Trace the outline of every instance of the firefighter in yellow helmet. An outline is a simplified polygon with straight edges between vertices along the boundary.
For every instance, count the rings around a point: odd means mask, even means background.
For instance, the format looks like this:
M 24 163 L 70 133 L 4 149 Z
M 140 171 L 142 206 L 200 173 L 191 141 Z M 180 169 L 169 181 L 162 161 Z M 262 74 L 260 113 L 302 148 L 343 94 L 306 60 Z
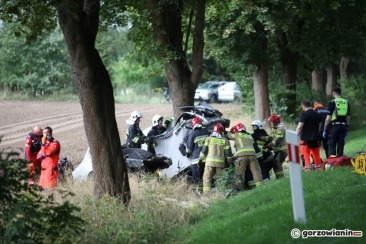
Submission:
M 221 170 L 225 167 L 225 162 L 231 163 L 233 155 L 232 154 L 231 147 L 229 142 L 222 134 L 224 131 L 224 127 L 219 123 L 214 125 L 213 131 L 209 137 L 207 137 L 201 151 L 199 159 L 205 161 L 205 165 L 203 177 L 203 195 L 207 194 L 211 192 L 211 183 L 214 176 Z
M 245 127 L 243 123 L 239 123 L 231 128 L 229 135 L 228 133 L 228 138 L 235 141 L 234 146 L 236 150 L 235 155 L 236 160 L 235 163 L 235 174 L 240 183 L 237 187 L 237 190 L 244 190 L 244 182 L 245 172 L 248 166 L 252 173 L 255 182 L 255 186 L 259 186 L 263 184 L 263 180 L 262 176 L 261 169 L 256 156 L 256 152 L 254 148 L 254 141 L 250 133 L 247 132 Z
M 281 123 L 281 119 L 279 115 L 275 114 L 272 114 L 268 119 L 271 128 L 271 132 L 269 137 L 267 137 L 269 142 L 267 145 L 274 149 L 273 150 L 275 154 L 274 158 L 273 167 L 274 172 L 277 179 L 285 177 L 284 176 L 283 167 L 282 165 L 285 160 L 287 156 L 287 145 L 285 135 L 286 137 L 286 131 L 283 124 Z

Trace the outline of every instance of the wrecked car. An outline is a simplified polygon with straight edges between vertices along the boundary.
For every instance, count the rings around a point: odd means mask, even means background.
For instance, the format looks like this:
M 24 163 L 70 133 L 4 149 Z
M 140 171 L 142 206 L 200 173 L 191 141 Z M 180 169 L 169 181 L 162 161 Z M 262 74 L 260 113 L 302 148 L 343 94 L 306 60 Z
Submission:
M 134 172 L 138 171 L 145 172 L 154 172 L 160 169 L 167 168 L 172 165 L 171 159 L 162 155 L 154 155 L 147 151 L 143 149 L 122 147 L 122 152 L 125 159 L 126 165 L 128 169 Z M 92 164 L 92 160 L 90 152 L 90 148 L 88 148 L 82 161 L 75 169 L 72 173 L 72 178 L 75 180 L 83 180 L 93 175 L 93 171 Z
M 154 137 L 156 156 L 147 151 L 147 145 L 143 144 L 142 149 L 134 148 L 123 148 L 123 154 L 126 159 L 126 163 L 129 169 L 138 170 L 144 170 L 148 172 L 158 172 L 160 177 L 172 178 L 184 173 L 189 173 L 191 162 L 191 158 L 185 156 L 184 151 L 182 148 L 189 133 L 192 129 L 191 119 L 198 116 L 202 121 L 203 126 L 207 127 L 210 132 L 216 123 L 220 123 L 227 129 L 230 125 L 230 120 L 222 118 L 222 113 L 210 106 L 205 102 L 201 102 L 200 104 L 193 106 L 183 106 L 178 108 L 183 111 L 181 115 L 168 126 L 166 131 L 163 133 Z M 72 175 L 74 179 L 86 179 L 92 172 L 92 167 L 90 151 L 88 149 L 80 165 L 73 171 Z M 146 135 L 150 131 L 151 127 L 149 127 L 142 131 Z
M 164 133 L 159 135 L 154 138 L 156 145 L 155 149 L 156 153 L 171 158 L 172 162 L 171 166 L 165 169 L 159 170 L 159 175 L 162 177 L 172 178 L 180 174 L 189 172 L 191 164 L 191 158 L 186 157 L 182 149 L 180 150 L 181 145 L 184 145 L 186 139 L 189 133 L 192 129 L 191 119 L 198 116 L 202 121 L 203 126 L 207 127 L 210 132 L 216 123 L 221 123 L 226 128 L 230 126 L 230 120 L 222 118 L 222 113 L 212 107 L 205 102 L 202 102 L 194 106 L 187 106 L 179 107 L 183 112 L 173 123 L 172 122 Z M 149 131 L 151 126 L 143 131 L 145 135 Z M 144 144 L 142 148 L 147 147 Z

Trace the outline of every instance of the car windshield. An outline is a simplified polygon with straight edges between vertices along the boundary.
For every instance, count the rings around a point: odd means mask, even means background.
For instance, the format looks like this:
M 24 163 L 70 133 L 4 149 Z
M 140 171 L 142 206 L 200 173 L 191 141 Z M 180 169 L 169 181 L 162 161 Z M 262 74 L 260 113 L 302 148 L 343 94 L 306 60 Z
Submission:
M 214 84 L 212 83 L 206 83 L 208 82 L 201 84 L 200 84 L 198 88 L 216 88 L 220 85 L 215 83 Z

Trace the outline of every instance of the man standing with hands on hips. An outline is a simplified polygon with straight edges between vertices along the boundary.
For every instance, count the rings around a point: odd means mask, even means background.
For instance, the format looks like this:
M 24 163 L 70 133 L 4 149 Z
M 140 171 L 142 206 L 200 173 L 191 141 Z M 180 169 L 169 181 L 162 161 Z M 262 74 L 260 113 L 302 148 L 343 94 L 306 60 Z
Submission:
M 330 126 L 329 131 L 329 157 L 336 157 L 343 156 L 344 152 L 345 138 L 348 129 L 350 125 L 350 107 L 349 102 L 341 97 L 341 88 L 337 87 L 333 89 L 332 96 L 333 94 L 334 99 L 329 103 L 328 108 L 329 113 L 326 118 L 323 134 L 323 138 L 327 136 L 327 132 L 328 126 Z

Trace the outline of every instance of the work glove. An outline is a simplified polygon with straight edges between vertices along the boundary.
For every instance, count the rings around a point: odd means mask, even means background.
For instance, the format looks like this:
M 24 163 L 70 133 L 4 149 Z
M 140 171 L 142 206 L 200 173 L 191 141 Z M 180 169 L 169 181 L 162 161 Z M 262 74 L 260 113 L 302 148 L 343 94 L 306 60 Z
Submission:
M 322 133 L 323 138 L 327 138 L 328 134 L 326 131 L 323 131 L 323 135 Z
M 45 144 L 47 141 L 47 137 L 45 136 L 43 136 L 41 140 L 42 144 Z

